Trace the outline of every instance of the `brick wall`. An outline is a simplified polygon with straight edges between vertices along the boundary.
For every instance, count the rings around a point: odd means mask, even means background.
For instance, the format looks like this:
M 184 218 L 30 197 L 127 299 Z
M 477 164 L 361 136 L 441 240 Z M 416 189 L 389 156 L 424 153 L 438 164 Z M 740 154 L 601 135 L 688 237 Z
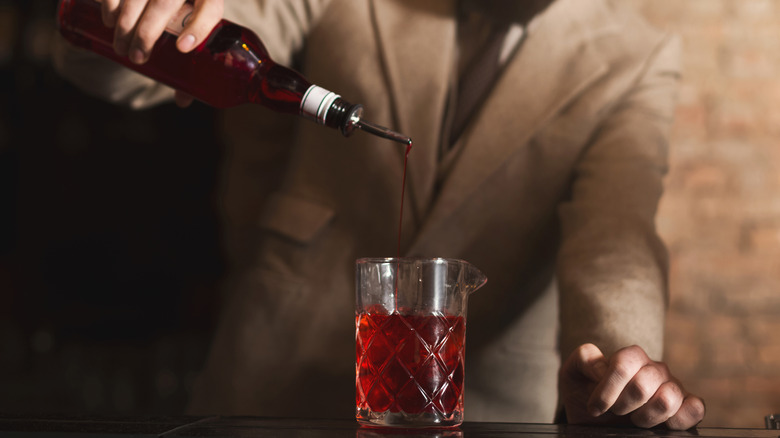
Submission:
M 671 167 L 658 219 L 659 231 L 669 247 L 671 259 L 671 307 L 668 315 L 666 358 L 675 373 L 685 382 L 688 389 L 703 396 L 708 406 L 707 426 L 763 427 L 763 415 L 780 412 L 780 0 L 619 0 L 633 3 L 652 23 L 680 34 L 685 47 L 684 76 L 676 122 L 672 134 Z

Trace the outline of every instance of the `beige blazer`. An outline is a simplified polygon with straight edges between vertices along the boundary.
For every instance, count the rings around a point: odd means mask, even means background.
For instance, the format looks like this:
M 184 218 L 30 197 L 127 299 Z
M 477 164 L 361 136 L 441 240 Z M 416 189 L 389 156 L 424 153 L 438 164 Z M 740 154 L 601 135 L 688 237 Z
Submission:
M 456 145 L 456 156 L 446 174 L 440 169 L 438 155 L 447 98 L 456 61 L 454 0 L 257 0 L 252 2 L 226 0 L 227 17 L 255 29 L 278 62 L 291 63 L 296 52 L 308 79 L 366 107 L 366 118 L 409 135 L 415 142 L 409 160 L 402 242 L 402 254 L 462 258 L 476 265 L 489 277 L 488 284 L 470 297 L 467 335 L 465 413 L 467 420 L 550 422 L 555 414 L 558 359 L 583 342 L 594 342 L 607 352 L 635 343 L 660 359 L 667 290 L 666 253 L 653 224 L 667 163 L 667 132 L 672 121 L 679 73 L 678 40 L 654 30 L 620 3 L 606 0 L 558 0 L 531 24 L 526 40 Z M 210 356 L 195 389 L 191 412 L 228 414 L 350 416 L 354 411 L 354 260 L 363 256 L 395 256 L 404 148 L 360 132 L 348 139 L 308 121 L 295 121 L 294 133 L 266 140 L 247 117 L 231 117 L 230 133 L 251 132 L 252 148 L 275 148 L 281 143 L 290 152 L 283 178 L 251 223 L 256 231 L 241 270 L 234 275 Z M 115 81 L 97 92 L 139 107 L 165 99 L 171 93 L 140 78 L 113 74 Z M 60 63 L 71 78 L 86 77 L 66 56 Z

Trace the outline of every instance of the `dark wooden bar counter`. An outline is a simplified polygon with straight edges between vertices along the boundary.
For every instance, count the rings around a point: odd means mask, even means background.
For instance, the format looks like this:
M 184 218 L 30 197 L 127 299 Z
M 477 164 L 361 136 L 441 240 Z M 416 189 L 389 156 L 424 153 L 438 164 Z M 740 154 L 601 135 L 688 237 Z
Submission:
M 780 438 L 780 430 L 761 429 L 699 428 L 687 431 L 670 431 L 663 429 L 645 429 L 542 424 L 490 423 L 467 422 L 457 429 L 442 430 L 430 429 L 382 429 L 360 428 L 353 419 L 331 420 L 243 417 L 135 417 L 131 418 L 113 417 L 66 417 L 4 416 L 0 413 L 0 438 L 72 438 L 76 437 L 115 438 L 263 438 L 267 437 L 282 438 L 294 437 L 309 438 L 351 437 L 362 438 L 415 437 L 438 438 L 509 438 L 513 437 L 534 438 L 664 437 L 702 437 L 725 438 L 763 437 Z

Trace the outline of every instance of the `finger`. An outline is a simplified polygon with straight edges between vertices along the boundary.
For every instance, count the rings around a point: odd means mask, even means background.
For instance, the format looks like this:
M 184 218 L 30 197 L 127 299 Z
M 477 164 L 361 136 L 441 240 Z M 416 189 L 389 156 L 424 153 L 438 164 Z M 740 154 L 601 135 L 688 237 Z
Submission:
M 118 15 L 120 10 L 121 4 L 121 0 L 101 0 L 101 8 L 102 18 L 104 25 L 111 28 L 115 27 Z
M 608 369 L 604 377 L 594 390 L 588 402 L 588 412 L 594 416 L 600 416 L 609 410 L 614 404 L 627 385 L 638 371 L 644 366 L 652 362 L 642 349 L 637 346 L 632 346 L 621 349 L 613 355 L 610 361 Z
M 672 381 L 668 381 L 661 385 L 647 403 L 632 413 L 630 417 L 633 424 L 639 427 L 648 428 L 653 427 L 665 422 L 675 414 L 680 408 L 684 398 L 682 390 L 676 382 Z
M 185 108 L 191 105 L 195 98 L 188 94 L 181 91 L 177 90 L 174 96 L 174 100 L 177 106 L 181 108 Z
M 185 53 L 190 51 L 203 42 L 222 18 L 224 10 L 224 4 L 223 0 L 196 0 L 194 6 L 193 14 L 191 18 L 187 23 L 177 41 L 177 46 L 180 51 Z
M 580 346 L 571 354 L 561 369 L 568 379 L 580 380 L 583 376 L 594 382 L 599 382 L 603 376 L 607 369 L 607 362 L 603 354 L 598 347 L 591 343 L 587 343 Z
M 116 21 L 114 37 L 114 48 L 117 53 L 122 56 L 128 55 L 130 45 L 137 23 L 141 16 L 147 4 L 147 0 L 123 0 Z
M 666 364 L 658 362 L 653 362 L 642 367 L 633 377 L 619 396 L 610 410 L 617 415 L 625 415 L 640 408 L 647 403 L 656 392 L 661 385 L 671 380 L 671 375 Z
M 679 410 L 666 421 L 667 427 L 674 430 L 686 430 L 695 426 L 701 422 L 705 416 L 706 408 L 703 400 L 698 397 L 689 394 L 685 397 Z
M 150 0 L 137 24 L 129 49 L 129 56 L 132 61 L 138 64 L 146 62 L 156 42 L 161 36 L 172 16 L 180 9 L 183 4 L 183 0 Z

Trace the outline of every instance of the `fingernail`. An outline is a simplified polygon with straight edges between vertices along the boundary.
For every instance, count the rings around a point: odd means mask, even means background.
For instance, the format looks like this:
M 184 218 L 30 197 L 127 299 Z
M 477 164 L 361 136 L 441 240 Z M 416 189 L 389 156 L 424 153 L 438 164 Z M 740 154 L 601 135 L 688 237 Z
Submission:
M 131 53 L 130 55 L 130 59 L 133 63 L 138 64 L 142 64 L 146 61 L 146 57 L 143 51 L 139 49 L 134 49 Z
M 178 47 L 180 51 L 184 52 L 188 52 L 194 47 L 195 43 L 195 37 L 191 33 L 180 38 L 178 42 Z

